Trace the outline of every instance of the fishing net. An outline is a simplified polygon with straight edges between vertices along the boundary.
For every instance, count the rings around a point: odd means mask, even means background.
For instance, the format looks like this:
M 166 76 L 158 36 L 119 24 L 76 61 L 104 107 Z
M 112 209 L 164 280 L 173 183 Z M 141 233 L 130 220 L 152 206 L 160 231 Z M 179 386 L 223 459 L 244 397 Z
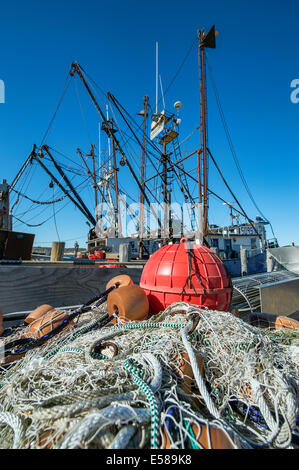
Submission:
M 24 357 L 10 365 L 3 366 L 0 375 L 0 448 L 150 448 L 189 449 L 212 448 L 295 448 L 298 444 L 298 429 L 296 419 L 298 415 L 299 365 L 298 344 L 299 330 L 271 332 L 250 325 L 229 313 L 208 310 L 178 302 L 147 321 L 135 322 L 121 321 L 115 326 L 98 327 L 98 321 L 105 311 L 106 305 L 81 315 L 68 331 L 63 331 L 42 346 L 28 352 Z M 19 328 L 15 333 L 15 337 L 22 335 Z M 9 339 L 1 339 L 3 344 Z

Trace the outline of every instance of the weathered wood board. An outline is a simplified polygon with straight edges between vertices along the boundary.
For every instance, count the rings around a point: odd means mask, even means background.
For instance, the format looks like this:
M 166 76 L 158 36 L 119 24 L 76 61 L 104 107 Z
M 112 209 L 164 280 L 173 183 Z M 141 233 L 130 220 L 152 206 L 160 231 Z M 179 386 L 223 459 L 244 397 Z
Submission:
M 0 310 L 3 314 L 34 309 L 37 306 L 46 303 L 54 307 L 83 304 L 94 296 L 104 291 L 106 284 L 111 278 L 120 274 L 126 274 L 130 275 L 134 283 L 139 284 L 143 266 L 132 266 L 121 268 L 101 268 L 96 265 L 76 266 L 72 265 L 68 266 L 60 266 L 56 265 L 48 266 L 44 264 L 34 266 L 30 265 L 0 266 Z

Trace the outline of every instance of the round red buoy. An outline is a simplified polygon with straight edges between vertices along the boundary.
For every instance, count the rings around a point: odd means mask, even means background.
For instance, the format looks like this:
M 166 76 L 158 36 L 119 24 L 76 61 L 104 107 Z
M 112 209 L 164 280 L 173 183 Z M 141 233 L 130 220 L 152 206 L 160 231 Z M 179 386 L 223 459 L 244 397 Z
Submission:
M 97 266 L 100 268 L 123 268 L 127 267 L 125 265 L 115 264 L 106 264 L 104 265 L 105 264 Z
M 174 302 L 183 301 L 195 305 L 204 306 L 213 310 L 228 311 L 230 306 L 232 291 L 231 281 L 228 275 L 225 265 L 215 253 L 210 249 L 204 246 L 198 245 L 183 238 L 179 244 L 175 244 L 165 245 L 153 254 L 147 262 L 143 270 L 140 283 L 140 287 L 144 289 L 148 297 L 151 313 L 156 314 L 163 310 Z
M 94 255 L 96 258 L 97 259 L 106 259 L 106 255 L 105 251 L 94 251 Z

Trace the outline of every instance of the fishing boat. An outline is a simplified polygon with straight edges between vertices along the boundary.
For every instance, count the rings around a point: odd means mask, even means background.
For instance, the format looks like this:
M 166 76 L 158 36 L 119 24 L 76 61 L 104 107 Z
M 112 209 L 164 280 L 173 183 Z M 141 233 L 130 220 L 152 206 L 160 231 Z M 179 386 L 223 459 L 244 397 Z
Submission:
M 46 209 L 59 207 L 65 199 L 81 212 L 90 228 L 86 245 L 87 254 L 97 250 L 103 250 L 109 253 L 118 253 L 121 245 L 128 245 L 130 257 L 139 260 L 146 259 L 163 244 L 177 242 L 183 235 L 211 247 L 224 262 L 231 276 L 266 272 L 266 249 L 278 246 L 271 224 L 263 215 L 253 219 L 248 216 L 225 177 L 208 145 L 207 131 L 206 60 L 207 50 L 216 48 L 216 33 L 214 25 L 207 34 L 203 29 L 197 31 L 197 45 L 199 60 L 200 124 L 190 134 L 199 133 L 201 146 L 187 155 L 183 155 L 180 133 L 181 118 L 179 114 L 182 103 L 178 100 L 174 105 L 174 113 L 166 110 L 162 85 L 161 89 L 163 109 L 159 112 L 158 85 L 159 75 L 156 69 L 156 110 L 152 109 L 148 95 L 144 97 L 144 106 L 136 121 L 112 93 L 106 94 L 106 109 L 100 106 L 96 95 L 97 85 L 77 62 L 72 63 L 67 86 L 75 76 L 79 79 L 100 116 L 99 145 L 92 144 L 89 152 L 77 149 L 71 160 L 46 143 L 46 137 L 39 147 L 34 145 L 30 154 L 11 183 L 3 182 L 1 194 L 2 214 L 0 221 L 1 236 L 3 240 L 12 237 L 12 222 L 19 222 L 33 228 L 55 218 L 55 212 L 47 219 L 35 224 L 26 219 L 23 214 L 35 215 L 38 207 Z M 29 195 L 31 187 L 24 193 L 24 182 L 37 167 L 50 178 L 49 189 L 55 188 L 55 197 L 42 200 Z M 210 197 L 215 198 L 230 209 L 230 222 L 225 226 L 217 226 L 209 221 Z M 208 167 L 213 165 L 234 202 L 227 201 L 212 189 L 208 180 Z M 94 206 L 92 210 L 84 199 L 87 185 L 94 193 Z M 28 259 L 28 243 L 34 239 L 23 234 L 17 236 L 27 240 L 27 251 L 23 248 L 23 259 Z M 270 226 L 274 236 L 270 240 L 265 230 Z M 2 254 L 3 259 L 14 258 L 10 249 L 8 254 Z M 104 135 L 107 142 L 106 150 L 101 149 Z M 20 207 L 27 202 L 28 209 L 20 213 Z M 22 258 L 17 251 L 15 259 Z M 9 207 L 9 197 L 14 200 Z M 59 106 L 65 93 L 65 88 Z
M 64 156 L 47 143 L 48 130 L 40 146 L 35 145 L 11 184 L 3 181 L 0 191 L 1 309 L 22 304 L 23 311 L 0 316 L 0 448 L 109 449 L 114 451 L 108 463 L 124 463 L 116 449 L 188 450 L 180 462 L 190 464 L 192 460 L 191 451 L 198 449 L 221 449 L 298 448 L 298 340 L 299 322 L 293 318 L 258 312 L 247 318 L 231 308 L 232 287 L 231 276 L 265 270 L 266 249 L 277 247 L 277 239 L 268 240 L 266 229 L 271 223 L 262 215 L 254 220 L 249 217 L 231 189 L 207 143 L 206 50 L 216 48 L 216 32 L 213 26 L 207 34 L 202 30 L 197 31 L 201 113 L 200 132 L 201 146 L 184 156 L 180 145 L 181 102 L 176 100 L 173 113 L 166 110 L 165 102 L 160 113 L 156 87 L 156 109 L 150 113 L 149 99 L 146 95 L 138 124 L 113 94 L 107 93 L 108 106 L 103 111 L 95 92 L 96 84 L 77 62 L 72 63 L 66 86 L 78 76 L 101 119 L 100 135 L 104 134 L 108 145 L 106 155 L 92 143 L 90 151 L 76 150 L 76 159 Z M 81 212 L 89 227 L 85 253 L 88 258 L 64 259 L 62 242 L 55 242 L 52 249 L 60 260 L 33 262 L 31 257 L 34 235 L 12 231 L 14 219 L 33 228 L 50 219 L 34 224 L 23 218 L 37 207 L 54 209 L 52 216 L 56 222 L 55 206 L 66 200 Z M 257 286 L 267 289 L 269 279 L 260 274 L 251 279 L 243 277 L 236 282 L 237 304 L 247 313 L 257 309 Z M 230 208 L 230 225 L 221 227 L 209 222 L 209 200 L 212 195 Z M 28 194 L 25 183 L 33 168 L 46 175 L 49 183 L 39 198 Z M 209 187 L 208 170 L 210 163 L 214 166 L 234 202 L 229 202 Z M 128 256 L 123 266 L 104 258 L 119 254 Z M 84 199 L 86 187 L 93 191 L 94 207 L 90 208 Z M 24 199 L 28 204 L 21 214 L 13 212 Z M 296 274 L 290 281 L 297 287 L 299 281 Z M 12 277 L 19 282 L 11 293 Z M 65 92 L 65 87 L 57 109 L 55 117 Z

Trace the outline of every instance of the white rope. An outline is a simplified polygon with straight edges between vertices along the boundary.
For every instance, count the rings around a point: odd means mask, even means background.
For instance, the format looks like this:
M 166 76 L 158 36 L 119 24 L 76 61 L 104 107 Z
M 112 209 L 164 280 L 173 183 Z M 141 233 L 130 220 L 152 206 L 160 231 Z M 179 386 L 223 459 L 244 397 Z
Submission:
M 82 442 L 86 439 L 93 433 L 98 433 L 105 428 L 114 425 L 126 424 L 130 422 L 135 422 L 141 424 L 149 422 L 150 416 L 148 410 L 130 408 L 126 406 L 118 405 L 114 407 L 110 407 L 100 411 L 91 413 L 81 420 L 79 424 L 70 429 L 70 430 L 63 439 L 58 448 L 63 449 L 70 449 L 78 447 L 82 447 Z
M 14 435 L 13 442 L 11 448 L 14 449 L 18 449 L 20 446 L 24 437 L 25 431 L 25 427 L 23 422 L 20 417 L 12 413 L 5 412 L 1 412 L 0 415 L 0 425 L 5 425 L 9 427 L 13 430 Z
M 188 340 L 187 335 L 192 326 L 191 322 L 182 330 L 181 334 L 182 340 L 188 354 L 192 368 L 193 373 L 200 393 L 204 400 L 209 411 L 214 418 L 220 418 L 220 414 L 217 408 L 212 400 L 208 391 L 205 384 L 204 380 L 201 375 L 196 359 L 193 349 Z
M 70 331 L 64 331 L 41 347 L 29 352 L 11 368 L 0 371 L 0 412 L 10 414 L 13 426 L 4 423 L 1 427 L 0 447 L 17 446 L 24 448 L 64 447 L 107 448 L 122 442 L 124 446 L 131 426 L 144 429 L 142 446 L 149 445 L 150 411 L 148 399 L 132 380 L 132 375 L 123 367 L 126 359 L 131 358 L 142 371 L 142 380 L 155 396 L 159 405 L 160 423 L 160 447 L 167 445 L 174 449 L 201 447 L 199 433 L 191 430 L 214 425 L 228 435 L 236 447 L 256 448 L 261 447 L 292 448 L 292 434 L 296 429 L 296 419 L 298 415 L 299 357 L 295 346 L 279 342 L 286 339 L 286 334 L 269 333 L 252 326 L 228 313 L 212 311 L 180 302 L 173 305 L 148 321 L 123 323 L 116 327 L 107 326 L 101 330 L 91 330 L 105 311 L 105 305 L 98 311 L 85 312 Z M 113 357 L 101 358 L 91 355 L 92 350 L 106 340 L 114 343 L 118 353 Z M 140 432 L 132 435 L 132 443 L 139 447 Z M 189 334 L 193 322 L 190 317 L 199 319 L 194 333 Z M 204 375 L 202 375 L 197 362 L 199 356 L 203 362 Z M 297 344 L 299 334 L 292 332 L 291 340 Z M 22 433 L 18 423 L 18 416 L 23 424 Z M 102 353 L 109 355 L 109 348 Z
M 108 448 L 109 449 L 123 449 L 127 448 L 131 440 L 135 434 L 137 430 L 136 427 L 131 425 L 132 426 L 126 426 L 121 429 L 118 433 L 113 441 Z

